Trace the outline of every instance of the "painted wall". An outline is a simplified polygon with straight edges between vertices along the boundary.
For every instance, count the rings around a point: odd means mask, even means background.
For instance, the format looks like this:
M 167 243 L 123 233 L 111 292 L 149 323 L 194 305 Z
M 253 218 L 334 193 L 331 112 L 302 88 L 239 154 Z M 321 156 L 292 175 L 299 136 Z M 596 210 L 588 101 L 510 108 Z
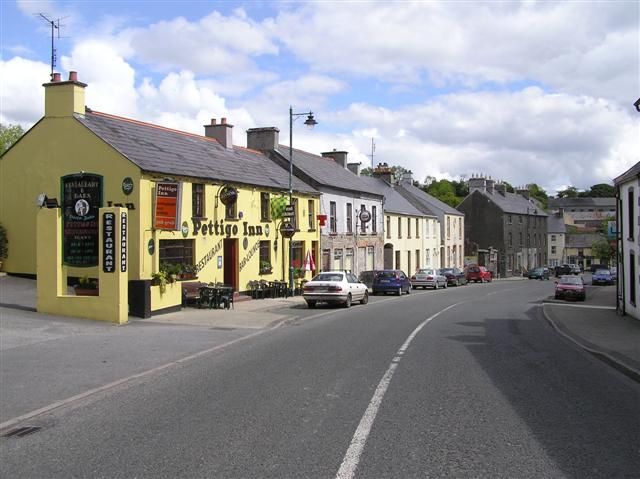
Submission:
M 637 177 L 619 185 L 619 204 L 620 210 L 618 218 L 618 224 L 620 259 L 618 266 L 618 286 L 623 292 L 625 313 L 640 320 L 640 224 L 639 220 L 640 210 L 640 181 Z M 633 214 L 630 222 L 630 205 L 633 205 Z M 630 271 L 633 264 L 635 271 L 635 275 Z

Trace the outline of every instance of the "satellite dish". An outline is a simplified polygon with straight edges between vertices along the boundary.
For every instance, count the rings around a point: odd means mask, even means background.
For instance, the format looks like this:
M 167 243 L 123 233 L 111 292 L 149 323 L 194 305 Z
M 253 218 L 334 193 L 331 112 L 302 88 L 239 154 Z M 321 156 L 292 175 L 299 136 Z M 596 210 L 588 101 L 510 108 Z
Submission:
M 46 195 L 44 193 L 40 193 L 37 198 L 36 201 L 36 205 L 41 208 L 44 206 L 47 199 Z

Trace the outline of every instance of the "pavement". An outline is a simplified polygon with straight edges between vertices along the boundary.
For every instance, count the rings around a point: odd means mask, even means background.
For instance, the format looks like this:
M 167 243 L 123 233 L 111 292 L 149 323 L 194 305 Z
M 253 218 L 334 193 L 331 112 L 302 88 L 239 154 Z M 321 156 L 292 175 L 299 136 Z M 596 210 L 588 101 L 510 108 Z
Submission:
M 186 308 L 179 312 L 158 315 L 148 319 L 131 318 L 129 323 L 121 325 L 89 320 L 48 315 L 36 312 L 35 280 L 1 274 L 0 279 L 0 434 L 16 426 L 62 406 L 135 380 L 139 381 L 159 371 L 226 347 L 277 327 L 301 316 L 306 307 L 302 297 L 236 301 L 232 310 L 217 310 Z M 565 302 L 547 298 L 541 306 L 546 320 L 559 334 L 636 381 L 640 382 L 640 320 L 627 316 L 619 316 L 615 309 L 615 287 L 588 286 L 586 302 Z

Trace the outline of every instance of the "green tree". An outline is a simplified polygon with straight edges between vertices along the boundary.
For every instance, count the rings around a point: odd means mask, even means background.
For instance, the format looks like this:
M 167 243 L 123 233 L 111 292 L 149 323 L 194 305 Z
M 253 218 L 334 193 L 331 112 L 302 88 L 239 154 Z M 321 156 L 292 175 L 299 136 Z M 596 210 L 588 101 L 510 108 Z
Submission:
M 613 186 L 605 183 L 600 184 L 592 185 L 589 191 L 585 191 L 583 195 L 582 193 L 580 196 L 591 197 L 615 197 L 615 190 Z
M 368 167 L 361 169 L 360 174 L 362 176 L 366 176 L 370 177 L 373 176 L 373 172 L 372 168 Z
M 14 144 L 24 133 L 24 131 L 22 127 L 18 125 L 7 125 L 0 124 L 0 154 L 2 154 Z
M 434 180 L 427 184 L 421 186 L 421 189 L 432 196 L 442 201 L 450 206 L 455 207 L 462 201 L 463 197 L 456 195 L 456 187 L 453 182 L 445 179 L 440 180 Z
M 542 204 L 544 209 L 547 209 L 548 201 L 548 196 L 546 192 L 540 187 L 537 184 L 533 183 L 528 185 L 528 188 L 530 196 L 536 199 Z
M 564 190 L 558 191 L 557 192 L 557 197 L 560 198 L 576 198 L 579 196 L 579 192 L 576 187 L 571 186 Z
M 615 256 L 615 250 L 607 240 L 603 238 L 596 241 L 592 244 L 591 248 L 592 254 L 594 258 L 598 258 L 604 263 L 608 264 L 611 259 Z

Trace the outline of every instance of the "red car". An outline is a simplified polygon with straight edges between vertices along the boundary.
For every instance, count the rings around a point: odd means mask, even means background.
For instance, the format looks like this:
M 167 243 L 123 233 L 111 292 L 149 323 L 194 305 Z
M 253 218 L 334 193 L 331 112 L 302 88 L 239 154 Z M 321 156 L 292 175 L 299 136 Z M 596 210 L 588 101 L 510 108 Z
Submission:
M 479 282 L 483 283 L 492 281 L 492 273 L 483 266 L 471 265 L 466 268 L 466 278 L 468 282 Z
M 556 283 L 555 292 L 555 299 L 567 299 L 574 298 L 581 301 L 585 301 L 586 297 L 585 288 L 582 278 L 578 276 L 563 275 Z

